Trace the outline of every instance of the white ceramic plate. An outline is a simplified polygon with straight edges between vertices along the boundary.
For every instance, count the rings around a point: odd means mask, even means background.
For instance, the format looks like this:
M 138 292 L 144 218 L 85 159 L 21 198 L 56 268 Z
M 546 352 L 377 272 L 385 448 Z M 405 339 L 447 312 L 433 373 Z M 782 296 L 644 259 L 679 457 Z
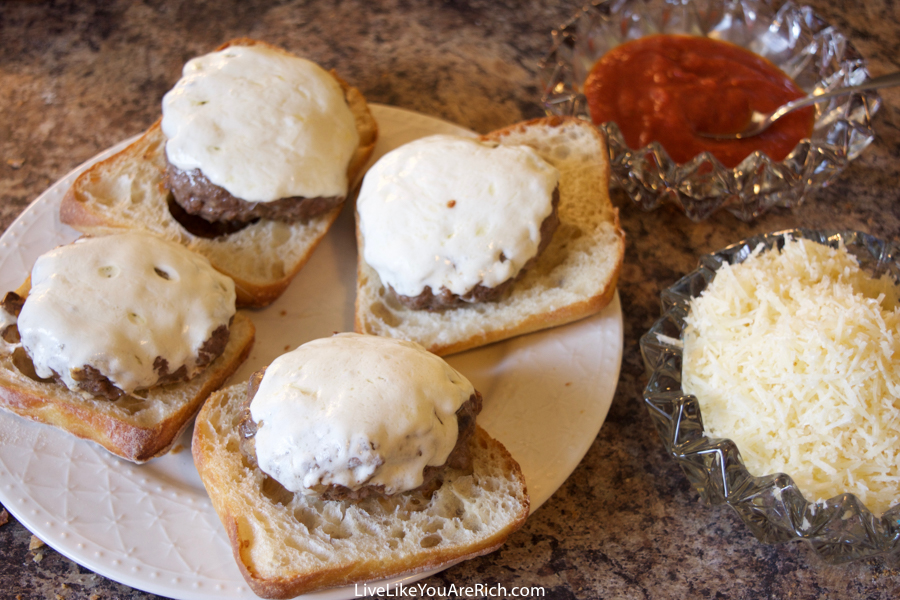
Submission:
M 99 574 L 138 589 L 178 599 L 221 598 L 254 598 L 234 563 L 229 544 L 189 455 L 190 431 L 183 435 L 173 452 L 140 467 L 114 457 L 101 448 L 54 429 L 0 411 L 0 502 L 26 527 L 59 552 Z M 525 336 L 450 357 L 449 362 L 469 378 L 484 396 L 484 408 L 478 422 L 507 447 L 522 467 L 535 510 L 567 479 L 593 442 L 605 418 L 616 388 L 622 353 L 622 319 L 618 295 L 600 315 L 564 327 Z M 283 352 L 309 340 L 353 328 L 356 252 L 352 218 L 346 210 L 287 292 L 268 308 L 251 313 L 258 331 L 254 350 L 233 379 L 239 382 Z M 39 254 L 78 237 L 76 232 L 58 221 L 58 203 L 84 164 L 46 191 L 0 236 L 0 294 L 19 287 Z M 455 125 L 420 114 L 376 104 L 372 108 L 381 129 L 374 159 L 392 148 L 428 133 L 471 133 Z M 331 599 L 354 597 L 351 587 L 311 595 Z M 124 147 L 124 142 L 88 162 L 105 158 Z M 429 573 L 395 580 L 412 581 Z

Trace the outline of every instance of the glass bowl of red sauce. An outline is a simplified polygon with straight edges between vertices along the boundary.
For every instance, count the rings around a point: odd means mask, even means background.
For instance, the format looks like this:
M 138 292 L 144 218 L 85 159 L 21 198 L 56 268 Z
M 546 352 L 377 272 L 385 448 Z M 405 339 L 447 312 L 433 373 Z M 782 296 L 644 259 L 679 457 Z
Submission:
M 768 111 L 794 98 L 861 83 L 869 77 L 864 60 L 843 35 L 808 9 L 789 2 L 774 12 L 768 3 L 756 0 L 733 3 L 722 0 L 612 0 L 584 7 L 575 18 L 553 31 L 553 47 L 541 64 L 542 104 L 549 114 L 577 116 L 594 121 L 607 138 L 614 182 L 646 211 L 672 203 L 693 220 L 700 221 L 722 208 L 747 222 L 775 207 L 797 207 L 816 189 L 829 183 L 875 139 L 871 121 L 881 102 L 876 92 L 865 92 L 836 98 L 788 115 L 762 135 L 732 142 L 705 138 L 699 133 L 736 133 L 749 119 L 750 109 Z

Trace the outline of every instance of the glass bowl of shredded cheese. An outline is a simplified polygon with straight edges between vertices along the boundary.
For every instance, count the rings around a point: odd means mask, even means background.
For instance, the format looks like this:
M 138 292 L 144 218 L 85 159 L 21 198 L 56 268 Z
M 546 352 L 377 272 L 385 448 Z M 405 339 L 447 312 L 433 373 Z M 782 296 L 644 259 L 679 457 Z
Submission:
M 788 76 L 806 93 L 820 93 L 847 85 L 860 84 L 869 77 L 865 61 L 843 33 L 820 18 L 810 8 L 787 1 L 776 12 L 766 0 L 604 0 L 585 6 L 573 19 L 553 30 L 550 53 L 540 62 L 541 104 L 547 114 L 572 115 L 591 120 L 583 86 L 594 64 L 607 52 L 627 42 L 657 34 L 701 36 L 742 47 L 766 59 Z M 639 148 L 630 148 L 615 122 L 598 124 L 608 141 L 613 182 L 644 210 L 653 210 L 665 204 L 673 205 L 698 222 L 723 209 L 748 222 L 775 207 L 797 207 L 815 190 L 828 184 L 875 139 L 872 118 L 882 102 L 877 93 L 871 91 L 835 98 L 817 105 L 812 133 L 782 160 L 774 160 L 758 150 L 731 169 L 707 151 L 684 163 L 674 161 L 658 141 Z
M 649 381 L 642 395 L 668 454 L 676 460 L 705 503 L 730 505 L 760 541 L 769 543 L 805 540 L 825 562 L 836 564 L 879 555 L 892 564 L 900 563 L 900 360 L 900 246 L 859 232 L 827 232 L 792 230 L 753 237 L 701 258 L 699 268 L 661 293 L 663 315 L 639 341 Z

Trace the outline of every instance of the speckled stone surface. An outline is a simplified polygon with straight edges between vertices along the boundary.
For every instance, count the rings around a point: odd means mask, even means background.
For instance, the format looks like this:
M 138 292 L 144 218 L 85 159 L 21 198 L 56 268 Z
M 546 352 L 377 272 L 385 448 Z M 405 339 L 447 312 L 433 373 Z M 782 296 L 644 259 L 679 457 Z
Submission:
M 228 0 L 202 2 L 101 0 L 96 2 L 10 0 L 0 3 L 0 227 L 4 228 L 52 182 L 100 151 L 143 130 L 158 117 L 160 98 L 178 78 L 183 61 L 243 34 L 279 44 L 337 70 L 371 100 L 436 115 L 482 132 L 539 115 L 536 63 L 548 47 L 550 29 L 575 13 L 581 1 L 512 0 L 346 1 L 341 2 Z M 627 237 L 627 252 L 619 287 L 624 313 L 624 358 L 616 395 L 607 420 L 584 460 L 560 490 L 496 553 L 458 565 L 424 582 L 430 585 L 493 583 L 542 586 L 548 598 L 894 598 L 900 596 L 900 574 L 876 561 L 844 567 L 825 567 L 802 545 L 765 546 L 756 541 L 727 507 L 703 507 L 678 468 L 665 457 L 640 399 L 645 379 L 637 341 L 659 314 L 659 291 L 696 266 L 698 256 L 754 234 L 792 227 L 852 228 L 895 240 L 900 232 L 900 89 L 883 91 L 884 105 L 875 121 L 879 139 L 831 186 L 794 211 L 779 210 L 749 225 L 723 213 L 697 225 L 670 209 L 645 214 L 620 195 L 614 195 Z M 97 576 L 48 548 L 29 550 L 30 534 L 13 519 L 0 527 L 0 598 L 109 598 L 143 600 L 155 597 Z M 807 4 L 846 33 L 877 75 L 900 68 L 900 5 L 890 0 L 815 0 Z

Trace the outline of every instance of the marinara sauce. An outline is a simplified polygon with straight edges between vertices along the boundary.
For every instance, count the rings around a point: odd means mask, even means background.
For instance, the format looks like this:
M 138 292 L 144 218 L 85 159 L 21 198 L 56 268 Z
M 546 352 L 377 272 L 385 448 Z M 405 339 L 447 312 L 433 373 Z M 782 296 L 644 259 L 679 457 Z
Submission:
M 814 114 L 812 107 L 796 111 L 782 118 L 760 135 L 741 140 L 714 140 L 699 136 L 696 132 L 721 133 L 737 133 L 749 122 L 751 110 L 768 111 L 805 94 L 789 77 L 764 58 L 732 44 L 703 37 L 659 34 L 630 41 L 611 50 L 594 65 L 585 83 L 585 93 L 593 123 L 616 122 L 630 148 L 638 149 L 653 141 L 659 142 L 674 161 L 680 164 L 689 161 L 702 151 L 709 151 L 727 167 L 733 168 L 754 151 L 760 150 L 777 162 L 783 160 L 801 140 L 812 133 Z

